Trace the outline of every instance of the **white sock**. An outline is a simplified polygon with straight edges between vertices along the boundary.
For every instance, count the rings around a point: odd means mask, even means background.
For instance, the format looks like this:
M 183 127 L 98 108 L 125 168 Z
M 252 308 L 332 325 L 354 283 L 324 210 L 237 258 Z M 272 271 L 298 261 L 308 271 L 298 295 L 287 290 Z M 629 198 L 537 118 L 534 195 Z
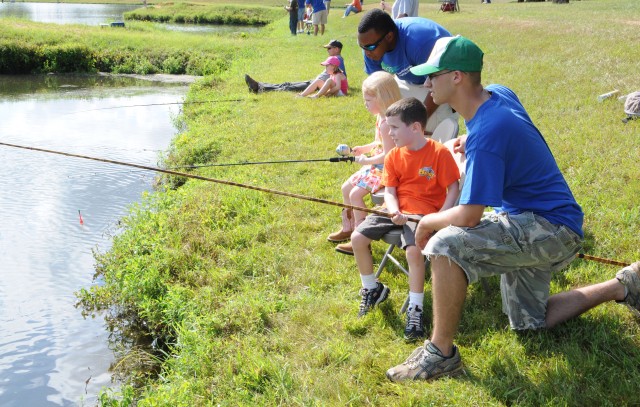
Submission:
M 377 288 L 377 283 L 375 274 L 370 274 L 368 275 L 360 275 L 362 283 L 363 288 L 370 290 L 373 289 Z
M 409 292 L 409 307 L 417 306 L 422 310 L 423 308 L 424 292 L 419 293 L 413 292 Z

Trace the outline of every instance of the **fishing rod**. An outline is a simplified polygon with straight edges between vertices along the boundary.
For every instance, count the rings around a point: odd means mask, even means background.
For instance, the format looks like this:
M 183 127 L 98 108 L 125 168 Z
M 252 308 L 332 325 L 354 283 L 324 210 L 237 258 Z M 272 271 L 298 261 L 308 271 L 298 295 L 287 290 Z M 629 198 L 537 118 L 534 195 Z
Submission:
M 620 261 L 603 258 L 585 254 L 583 253 L 578 253 L 577 252 L 576 257 L 577 258 L 594 261 L 599 262 L 605 264 L 615 265 L 618 266 L 625 267 L 630 265 L 630 263 L 620 262 Z
M 144 104 L 126 105 L 108 107 L 91 109 L 87 110 L 77 111 L 69 113 L 66 113 L 66 115 L 80 113 L 95 111 L 134 107 L 146 107 L 153 106 L 174 105 L 183 104 L 181 105 L 190 104 L 218 103 L 229 102 L 238 102 L 244 99 L 226 99 L 224 100 L 196 101 L 173 102 Z
M 178 169 L 183 168 L 188 169 L 192 169 L 208 167 L 218 167 L 231 166 L 252 165 L 273 164 L 294 163 L 319 162 L 354 162 L 356 157 L 350 156 L 342 156 L 340 157 L 334 157 L 323 159 L 312 159 L 290 160 L 272 161 L 250 162 L 226 163 L 219 163 L 196 165 L 181 166 L 177 167 L 172 167 L 172 169 Z
M 207 177 L 166 169 L 107 159 L 88 156 L 40 148 L 0 142 L 0 145 L 10 147 L 26 150 L 43 152 L 53 154 L 90 160 L 118 165 L 132 167 L 157 172 L 226 185 L 235 186 L 253 190 L 315 202 L 375 214 L 390 218 L 394 215 L 387 212 L 322 199 L 265 188 L 229 181 Z M 576 258 L 625 267 L 631 264 L 614 260 L 602 258 L 581 253 L 577 253 Z M 417 222 L 417 220 L 409 218 L 410 221 Z
M 84 159 L 124 166 L 179 176 L 227 185 L 240 187 L 253 190 L 315 202 L 379 215 L 387 217 L 392 217 L 393 215 L 383 211 L 321 199 L 298 194 L 290 193 L 231 181 L 223 180 L 167 169 L 108 159 L 89 156 L 34 147 L 14 144 L 4 142 L 0 142 L 1 146 L 11 147 L 25 150 L 36 151 L 59 155 Z M 411 221 L 418 222 L 418 220 L 410 219 Z

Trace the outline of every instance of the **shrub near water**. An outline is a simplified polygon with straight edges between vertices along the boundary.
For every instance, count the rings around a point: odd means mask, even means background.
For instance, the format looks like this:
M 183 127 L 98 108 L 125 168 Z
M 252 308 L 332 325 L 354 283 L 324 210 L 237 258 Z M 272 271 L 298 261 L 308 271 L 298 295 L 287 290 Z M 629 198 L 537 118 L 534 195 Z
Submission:
M 249 6 L 220 5 L 185 3 L 161 3 L 150 6 L 130 11 L 125 13 L 125 19 L 131 20 L 199 24 L 219 24 L 242 25 L 265 25 L 277 18 L 281 17 L 283 11 L 271 7 Z
M 220 36 L 214 34 L 206 36 L 172 32 L 152 27 L 150 23 L 131 22 L 126 29 L 103 29 L 99 27 L 83 26 L 64 26 L 53 24 L 41 24 L 12 19 L 3 19 L 0 29 L 0 74 L 7 74 L 87 72 L 102 72 L 148 74 L 161 73 L 199 75 L 219 75 L 227 69 L 239 45 L 247 39 L 243 34 Z

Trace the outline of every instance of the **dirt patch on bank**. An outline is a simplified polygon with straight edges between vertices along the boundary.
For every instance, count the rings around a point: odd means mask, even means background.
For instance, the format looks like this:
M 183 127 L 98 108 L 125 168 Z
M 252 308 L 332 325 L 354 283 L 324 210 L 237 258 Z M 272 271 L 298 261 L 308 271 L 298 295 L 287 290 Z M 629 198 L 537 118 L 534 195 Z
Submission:
M 102 76 L 125 77 L 156 82 L 170 83 L 183 84 L 190 84 L 203 77 L 202 76 L 186 75 L 157 74 L 146 75 L 132 74 L 120 74 L 100 73 L 98 74 Z

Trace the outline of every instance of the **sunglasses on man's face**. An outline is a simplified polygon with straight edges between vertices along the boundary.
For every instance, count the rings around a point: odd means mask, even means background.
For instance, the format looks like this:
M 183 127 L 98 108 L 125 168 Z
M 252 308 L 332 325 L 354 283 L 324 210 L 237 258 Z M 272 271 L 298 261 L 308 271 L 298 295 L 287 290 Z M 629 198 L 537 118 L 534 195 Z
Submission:
M 389 32 L 386 32 L 382 37 L 375 42 L 371 44 L 365 45 L 359 45 L 361 48 L 367 51 L 374 51 L 384 39 Z

